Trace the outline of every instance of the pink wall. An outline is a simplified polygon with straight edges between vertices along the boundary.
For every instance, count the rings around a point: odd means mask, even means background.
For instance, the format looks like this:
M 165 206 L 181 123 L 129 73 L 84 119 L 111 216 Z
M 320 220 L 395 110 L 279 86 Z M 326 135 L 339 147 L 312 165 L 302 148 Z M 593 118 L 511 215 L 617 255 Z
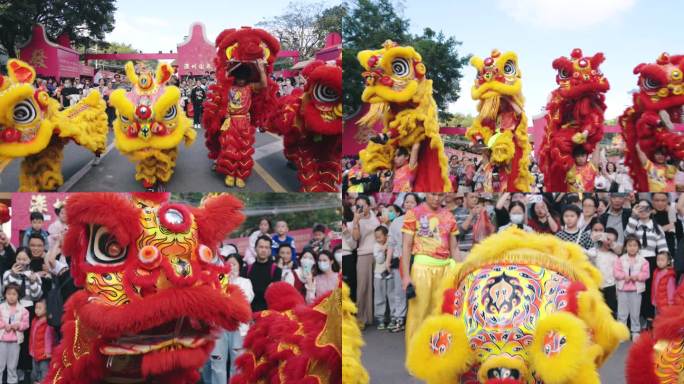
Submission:
M 88 76 L 92 76 L 92 68 L 86 68 L 79 62 L 79 53 L 69 46 L 59 45 L 48 40 L 43 26 L 38 24 L 33 27 L 32 36 L 25 46 L 20 47 L 19 56 L 20 59 L 29 63 L 35 68 L 39 77 L 70 78 L 76 78 L 81 75 Z M 66 36 L 60 36 L 60 41 L 66 45 Z
M 214 45 L 206 39 L 203 23 L 196 22 L 191 25 L 189 37 L 185 42 L 178 44 L 177 48 L 178 54 L 177 60 L 178 68 L 178 73 L 180 76 L 189 75 L 204 75 L 205 71 L 214 71 L 213 61 L 215 54 L 215 50 Z
M 47 230 L 51 223 L 58 219 L 54 211 L 53 205 L 58 200 L 66 200 L 67 193 L 12 193 L 12 222 L 11 243 L 16 246 L 20 245 L 21 240 L 19 236 L 20 231 L 30 227 L 30 209 L 32 197 L 44 196 L 46 201 L 44 206 L 46 209 L 41 211 L 46 219 L 43 228 Z

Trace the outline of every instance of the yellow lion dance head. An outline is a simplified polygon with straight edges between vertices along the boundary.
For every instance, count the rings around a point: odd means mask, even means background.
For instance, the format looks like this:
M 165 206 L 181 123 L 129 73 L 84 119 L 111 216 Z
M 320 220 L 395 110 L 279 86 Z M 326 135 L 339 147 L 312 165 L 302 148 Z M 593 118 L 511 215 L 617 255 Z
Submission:
M 168 64 L 160 63 L 157 68 L 155 76 L 143 66 L 139 66 L 139 74 L 131 61 L 125 65 L 126 74 L 134 88 L 129 92 L 123 89 L 117 89 L 110 94 L 110 104 L 116 109 L 117 117 L 114 123 L 114 130 L 117 149 L 127 153 L 145 149 L 169 149 L 177 147 L 184 137 L 191 136 L 190 141 L 194 140 L 195 134 L 191 127 L 191 123 L 180 106 L 180 91 L 177 87 L 164 85 L 170 80 L 174 69 Z
M 11 58 L 7 63 L 8 77 L 0 76 L 0 171 L 15 158 L 26 157 L 20 172 L 20 191 L 52 190 L 60 186 L 64 180 L 61 173 L 62 149 L 66 140 L 70 139 L 94 152 L 102 152 L 105 148 L 107 130 L 106 107 L 97 89 L 92 91 L 78 103 L 64 110 L 60 110 L 61 106 L 57 100 L 50 98 L 46 90 L 34 88 L 33 84 L 36 79 L 36 70 L 25 62 Z
M 425 78 L 426 68 L 422 61 L 421 55 L 411 46 L 400 46 L 395 42 L 388 40 L 383 44 L 383 48 L 376 50 L 368 50 L 360 51 L 357 56 L 360 63 L 364 68 L 365 88 L 361 98 L 363 102 L 372 103 L 384 103 L 388 102 L 401 103 L 411 101 L 418 91 L 419 85 Z
M 413 375 L 431 384 L 444 383 L 487 383 L 506 378 L 520 384 L 544 383 L 549 384 L 600 383 L 597 369 L 629 333 L 625 326 L 615 321 L 599 290 L 601 274 L 588 260 L 579 246 L 562 241 L 551 235 L 533 234 L 514 228 L 492 236 L 473 248 L 467 259 L 444 280 L 441 307 L 421 325 L 408 345 L 407 366 Z

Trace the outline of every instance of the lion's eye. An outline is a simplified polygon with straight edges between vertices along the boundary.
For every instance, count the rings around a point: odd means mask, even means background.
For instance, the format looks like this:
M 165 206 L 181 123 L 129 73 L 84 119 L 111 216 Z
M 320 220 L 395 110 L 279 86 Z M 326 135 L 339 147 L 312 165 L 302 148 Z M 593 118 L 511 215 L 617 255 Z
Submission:
M 127 247 L 120 243 L 116 238 L 106 227 L 99 225 L 93 225 L 90 227 L 89 246 L 86 258 L 87 262 L 94 265 L 108 265 L 120 263 L 125 259 L 127 252 Z
M 313 94 L 316 99 L 321 102 L 327 103 L 331 103 L 335 102 L 339 99 L 339 95 L 334 88 L 318 83 L 314 87 Z
M 403 58 L 395 58 L 392 62 L 392 70 L 395 75 L 399 77 L 403 77 L 408 75 L 410 71 L 410 68 L 408 60 Z
M 13 111 L 13 117 L 14 121 L 18 124 L 28 124 L 32 122 L 37 118 L 37 112 L 35 106 L 29 100 L 25 100 L 16 104 Z
M 164 120 L 172 120 L 176 117 L 177 113 L 177 109 L 175 105 L 172 105 L 169 109 L 164 116 Z

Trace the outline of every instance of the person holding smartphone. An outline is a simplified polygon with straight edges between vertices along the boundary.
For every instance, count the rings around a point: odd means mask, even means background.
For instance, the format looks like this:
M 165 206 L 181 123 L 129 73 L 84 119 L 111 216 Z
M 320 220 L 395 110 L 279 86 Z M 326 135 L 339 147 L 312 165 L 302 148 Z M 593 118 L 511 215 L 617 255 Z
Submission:
M 358 243 L 357 252 L 357 279 L 356 302 L 358 310 L 357 315 L 357 319 L 361 329 L 365 329 L 365 326 L 373 324 L 374 319 L 373 312 L 373 273 L 374 261 L 373 252 L 375 244 L 375 230 L 380 224 L 379 220 L 371 210 L 371 202 L 369 197 L 365 195 L 360 195 L 355 199 L 354 216 L 352 223 L 352 239 Z

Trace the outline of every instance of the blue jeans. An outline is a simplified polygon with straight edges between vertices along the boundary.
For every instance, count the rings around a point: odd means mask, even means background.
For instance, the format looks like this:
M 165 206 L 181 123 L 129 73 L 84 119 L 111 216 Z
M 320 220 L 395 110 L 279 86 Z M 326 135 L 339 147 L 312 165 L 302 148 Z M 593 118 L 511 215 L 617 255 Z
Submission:
M 202 379 L 205 384 L 224 384 L 228 383 L 227 361 L 230 359 L 230 377 L 234 376 L 235 372 L 235 359 L 242 353 L 242 348 L 243 338 L 237 330 L 233 332 L 223 331 L 217 339 L 215 345 L 214 349 L 211 354 L 202 371 Z

